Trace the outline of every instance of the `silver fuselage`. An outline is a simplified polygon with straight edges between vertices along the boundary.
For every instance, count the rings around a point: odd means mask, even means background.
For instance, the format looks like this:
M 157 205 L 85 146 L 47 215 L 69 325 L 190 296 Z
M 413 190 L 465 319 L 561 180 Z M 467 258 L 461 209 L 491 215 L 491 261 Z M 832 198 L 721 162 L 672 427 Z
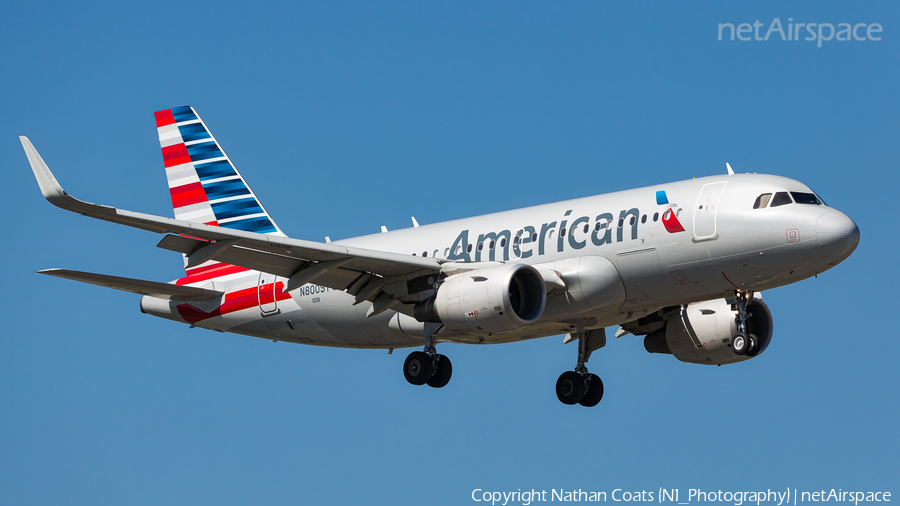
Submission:
M 499 343 L 556 335 L 571 331 L 576 326 L 586 329 L 619 325 L 667 307 L 718 298 L 729 289 L 763 291 L 820 274 L 848 257 L 858 244 L 859 230 L 850 218 L 829 206 L 797 203 L 753 209 L 759 195 L 781 192 L 813 193 L 804 183 L 771 175 L 737 174 L 706 177 L 560 202 L 336 241 L 340 244 L 375 250 L 467 261 L 523 263 L 539 267 L 552 263 L 557 271 L 580 257 L 603 257 L 616 267 L 626 290 L 625 301 L 597 309 L 586 304 L 581 309 L 576 293 L 550 293 L 543 316 L 534 324 L 518 331 L 488 335 L 439 335 L 445 341 Z M 306 285 L 290 292 L 290 298 L 276 302 L 278 310 L 251 308 L 204 320 L 196 326 L 277 340 L 318 345 L 359 348 L 390 348 L 422 345 L 422 337 L 399 331 L 390 321 L 398 316 L 392 310 L 367 319 L 370 302 L 354 305 L 353 295 L 316 285 Z M 196 286 L 232 291 L 257 287 L 261 273 L 250 271 Z M 143 297 L 142 310 L 158 316 L 179 320 L 166 301 Z M 672 231 L 663 223 L 667 210 L 684 231 Z

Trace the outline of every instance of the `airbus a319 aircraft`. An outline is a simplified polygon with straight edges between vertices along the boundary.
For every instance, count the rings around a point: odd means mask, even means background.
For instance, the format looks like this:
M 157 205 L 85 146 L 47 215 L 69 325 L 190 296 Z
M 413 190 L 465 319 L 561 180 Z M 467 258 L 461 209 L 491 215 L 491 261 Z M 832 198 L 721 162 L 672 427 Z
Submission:
M 83 215 L 162 234 L 158 247 L 183 254 L 185 277 L 166 283 L 60 269 L 44 269 L 41 273 L 141 294 L 141 312 L 202 328 L 294 343 L 351 348 L 423 348 L 409 354 L 402 369 L 409 383 L 441 388 L 451 379 L 450 358 L 436 352 L 437 343 L 494 344 L 565 334 L 564 342 L 575 342 L 576 366 L 558 377 L 556 393 L 562 403 L 595 406 L 604 394 L 602 380 L 586 368 L 592 352 L 606 345 L 606 329 L 618 327 L 614 336 L 642 335 L 647 352 L 669 354 L 686 363 L 720 365 L 749 360 L 765 351 L 773 336 L 773 316 L 758 292 L 803 280 L 828 270 L 848 257 L 859 244 L 859 228 L 848 216 L 830 207 L 804 183 L 773 175 L 735 174 L 729 165 L 723 174 L 422 226 L 414 220 L 412 228 L 323 243 L 289 238 L 281 231 L 193 108 L 182 106 L 154 113 L 175 217 L 160 217 L 84 202 L 66 194 L 27 137 L 19 137 L 44 197 L 56 206 Z

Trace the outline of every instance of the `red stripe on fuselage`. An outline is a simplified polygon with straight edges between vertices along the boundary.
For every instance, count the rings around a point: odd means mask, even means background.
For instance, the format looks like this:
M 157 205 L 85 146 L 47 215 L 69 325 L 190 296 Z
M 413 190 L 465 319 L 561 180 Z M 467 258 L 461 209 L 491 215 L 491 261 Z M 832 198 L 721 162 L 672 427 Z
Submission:
M 258 307 L 261 303 L 266 304 L 291 298 L 289 293 L 282 293 L 283 283 L 279 282 L 274 284 L 267 284 L 224 294 L 224 300 L 220 306 L 212 311 L 205 312 L 189 304 L 182 304 L 175 306 L 183 320 L 192 324 L 211 318 L 251 308 Z
M 177 280 L 175 284 L 182 285 L 191 284 L 236 273 L 251 271 L 248 268 L 221 263 L 203 267 L 199 267 L 186 272 L 188 275 Z
M 169 110 L 158 111 L 154 113 L 156 120 L 157 128 L 176 123 L 170 108 Z
M 190 162 L 192 161 L 184 143 L 183 143 L 173 145 L 164 147 L 161 148 L 164 160 L 164 164 L 166 168 Z
M 231 266 L 231 264 L 227 264 L 222 262 L 217 262 L 212 264 L 193 268 L 186 270 L 186 275 L 191 276 L 206 272 L 215 269 L 219 269 Z

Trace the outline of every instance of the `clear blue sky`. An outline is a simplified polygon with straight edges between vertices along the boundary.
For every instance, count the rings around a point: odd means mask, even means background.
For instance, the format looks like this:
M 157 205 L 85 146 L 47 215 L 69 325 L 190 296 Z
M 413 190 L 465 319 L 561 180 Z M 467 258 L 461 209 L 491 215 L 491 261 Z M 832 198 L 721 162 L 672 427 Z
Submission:
M 7 181 L 0 350 L 0 504 L 469 504 L 471 490 L 689 488 L 751 490 L 772 488 L 898 490 L 898 437 L 897 226 L 900 7 L 894 2 L 412 2 L 408 3 L 42 2 L 11 0 L 0 3 L 0 163 Z M 178 105 L 194 105 L 285 232 L 301 239 L 339 238 L 410 226 L 410 214 L 425 223 L 723 172 L 727 160 L 737 171 L 780 174 L 803 181 L 858 223 L 863 238 L 856 253 L 832 272 L 764 294 L 775 316 L 775 339 L 765 354 L 749 362 L 715 369 L 646 353 L 639 338 L 614 339 L 590 361 L 606 384 L 606 396 L 596 409 L 559 404 L 553 389 L 558 374 L 572 367 L 576 351 L 558 336 L 515 345 L 442 347 L 453 358 L 454 378 L 444 390 L 409 386 L 401 374 L 404 352 L 337 350 L 279 343 L 200 330 L 139 314 L 137 296 L 33 274 L 38 268 L 63 267 L 164 281 L 181 276 L 180 256 L 154 247 L 160 236 L 64 213 L 43 201 L 16 136 L 28 135 L 70 194 L 91 201 L 169 217 L 171 210 L 152 112 Z M 774 18 L 806 23 L 880 23 L 881 41 L 717 41 L 718 23 L 769 22 Z

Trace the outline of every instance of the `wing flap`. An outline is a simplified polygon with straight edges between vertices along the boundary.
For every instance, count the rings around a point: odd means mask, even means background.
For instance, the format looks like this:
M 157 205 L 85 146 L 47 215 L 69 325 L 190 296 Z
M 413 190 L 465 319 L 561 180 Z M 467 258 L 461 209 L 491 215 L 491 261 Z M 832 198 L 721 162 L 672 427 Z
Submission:
M 308 267 L 313 267 L 324 263 L 315 264 L 308 261 L 233 245 L 220 252 L 215 256 L 216 260 L 225 263 L 249 268 L 277 275 L 286 278 L 290 278 Z M 308 282 L 328 287 L 337 290 L 346 290 L 368 272 L 360 269 L 345 268 L 346 265 L 352 263 L 352 259 L 338 260 L 341 267 L 327 270 L 311 278 Z M 172 235 L 166 235 L 157 246 L 161 248 L 185 254 L 189 257 L 193 253 L 211 243 L 194 238 Z M 365 280 L 372 279 L 370 274 Z
M 36 272 L 43 274 L 82 282 L 162 299 L 167 300 L 182 300 L 197 301 L 214 299 L 222 296 L 224 292 L 200 288 L 114 276 L 63 269 L 47 269 Z

